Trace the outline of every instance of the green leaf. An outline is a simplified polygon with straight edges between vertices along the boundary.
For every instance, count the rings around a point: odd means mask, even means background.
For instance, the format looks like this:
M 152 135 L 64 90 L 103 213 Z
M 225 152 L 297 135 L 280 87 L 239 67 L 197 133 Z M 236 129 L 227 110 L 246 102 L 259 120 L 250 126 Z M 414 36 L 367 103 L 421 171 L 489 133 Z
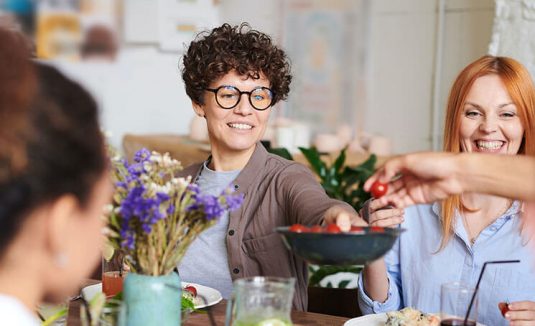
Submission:
M 375 170 L 375 165 L 377 161 L 377 158 L 375 154 L 371 154 L 366 161 L 357 166 L 357 168 L 362 168 L 373 171 Z
M 347 288 L 347 287 L 351 280 L 343 280 L 338 283 L 338 288 Z
M 195 310 L 194 308 L 194 304 L 192 299 L 186 295 L 183 294 L 182 296 L 181 303 L 181 307 L 182 311 L 187 310 L 191 310 L 191 311 Z
M 346 157 L 346 148 L 344 148 L 340 153 L 333 165 L 334 170 L 338 173 L 341 169 L 345 161 Z
M 299 149 L 305 157 L 315 173 L 322 178 L 324 178 L 326 174 L 326 170 L 327 168 L 325 163 L 321 160 L 320 155 L 316 148 L 315 147 L 309 148 L 307 148 L 299 147 Z
M 271 153 L 292 161 L 294 160 L 293 157 L 289 151 L 285 148 L 270 148 L 268 151 Z

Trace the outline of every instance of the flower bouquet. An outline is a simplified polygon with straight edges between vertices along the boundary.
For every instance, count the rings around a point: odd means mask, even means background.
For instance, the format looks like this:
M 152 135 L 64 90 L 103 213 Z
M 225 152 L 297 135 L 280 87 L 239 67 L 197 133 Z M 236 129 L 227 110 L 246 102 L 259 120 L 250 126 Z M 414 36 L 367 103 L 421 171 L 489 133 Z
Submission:
M 152 324 L 165 325 L 164 317 L 165 295 L 176 296 L 173 290 L 178 288 L 180 297 L 180 282 L 176 273 L 172 273 L 184 255 L 188 247 L 199 234 L 216 223 L 225 212 L 239 208 L 243 200 L 243 196 L 234 193 L 229 189 L 218 196 L 200 194 L 198 185 L 191 182 L 191 177 L 185 178 L 176 176 L 182 169 L 182 165 L 167 154 L 161 154 L 143 149 L 136 153 L 131 165 L 113 150 L 111 158 L 113 177 L 116 186 L 111 208 L 107 217 L 106 235 L 109 243 L 115 250 L 122 250 L 130 270 L 125 280 L 124 295 L 129 310 L 128 325 L 141 325 L 147 321 L 140 316 L 145 312 L 152 299 L 157 306 L 155 311 L 147 312 Z M 136 289 L 136 283 L 147 283 L 145 287 L 162 290 L 152 298 L 148 298 L 147 288 Z M 159 287 L 154 284 L 156 277 L 164 278 L 164 287 Z M 171 307 L 179 307 L 179 296 Z M 155 316 L 162 319 L 159 324 L 154 321 Z M 141 307 L 136 308 L 139 300 Z

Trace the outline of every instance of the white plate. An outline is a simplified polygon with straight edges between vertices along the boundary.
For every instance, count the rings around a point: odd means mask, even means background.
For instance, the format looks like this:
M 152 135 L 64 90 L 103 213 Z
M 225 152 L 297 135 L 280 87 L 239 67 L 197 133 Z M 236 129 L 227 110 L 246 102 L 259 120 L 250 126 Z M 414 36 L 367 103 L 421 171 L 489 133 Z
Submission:
M 387 317 L 385 313 L 382 313 L 378 314 L 372 314 L 359 317 L 351 319 L 344 323 L 344 326 L 384 326 L 387 319 Z
M 384 326 L 387 320 L 387 318 L 386 313 L 382 313 L 378 314 L 372 314 L 359 317 L 351 319 L 344 323 L 344 326 Z M 478 323 L 477 322 L 477 326 L 485 326 L 485 325 Z
M 221 293 L 217 290 L 209 287 L 194 283 L 181 282 L 182 288 L 188 285 L 194 286 L 197 290 L 197 297 L 194 301 L 194 308 L 197 309 L 203 308 L 214 305 L 221 301 L 222 297 Z M 81 290 L 81 294 L 87 299 L 85 300 L 90 300 L 97 293 L 102 291 L 102 283 L 95 284 L 85 287 Z M 202 302 L 201 297 L 205 297 L 206 302 Z

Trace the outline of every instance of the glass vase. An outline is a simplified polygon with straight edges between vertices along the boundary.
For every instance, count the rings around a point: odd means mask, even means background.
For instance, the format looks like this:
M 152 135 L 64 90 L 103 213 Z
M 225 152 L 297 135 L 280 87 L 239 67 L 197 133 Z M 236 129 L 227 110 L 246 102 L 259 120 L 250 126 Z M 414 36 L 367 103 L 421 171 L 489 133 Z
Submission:
M 169 275 L 155 276 L 142 275 L 134 273 L 128 273 L 124 282 L 124 300 L 126 304 L 127 314 L 127 325 L 132 326 L 146 326 L 150 325 L 165 326 L 176 326 L 181 324 L 181 284 L 178 274 L 174 273 L 170 273 Z

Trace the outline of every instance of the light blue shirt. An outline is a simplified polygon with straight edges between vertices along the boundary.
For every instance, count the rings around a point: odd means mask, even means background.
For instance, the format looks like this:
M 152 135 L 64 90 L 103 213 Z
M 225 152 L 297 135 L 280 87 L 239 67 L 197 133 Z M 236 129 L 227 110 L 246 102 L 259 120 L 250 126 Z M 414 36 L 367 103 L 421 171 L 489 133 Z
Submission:
M 527 235 L 521 232 L 520 203 L 516 201 L 505 213 L 480 233 L 473 246 L 471 246 L 460 215 L 456 214 L 455 219 L 454 234 L 447 245 L 438 252 L 441 242 L 441 222 L 439 217 L 440 205 L 421 205 L 409 207 L 405 211 L 405 220 L 400 227 L 407 230 L 402 233 L 392 249 L 384 258 L 387 265 L 389 283 L 388 298 L 384 303 L 371 300 L 363 290 L 362 276 L 359 280 L 359 305 L 363 314 L 377 313 L 398 310 L 404 307 L 413 307 L 425 312 L 432 313 L 440 313 L 440 294 L 441 284 L 456 281 L 475 287 L 484 262 L 492 260 L 507 260 L 520 259 L 520 263 L 496 265 L 487 265 L 479 290 L 478 322 L 488 325 L 497 326 L 510 324 L 502 317 L 497 304 L 502 301 L 512 302 L 526 300 L 535 301 L 535 252 L 532 240 L 528 245 Z

